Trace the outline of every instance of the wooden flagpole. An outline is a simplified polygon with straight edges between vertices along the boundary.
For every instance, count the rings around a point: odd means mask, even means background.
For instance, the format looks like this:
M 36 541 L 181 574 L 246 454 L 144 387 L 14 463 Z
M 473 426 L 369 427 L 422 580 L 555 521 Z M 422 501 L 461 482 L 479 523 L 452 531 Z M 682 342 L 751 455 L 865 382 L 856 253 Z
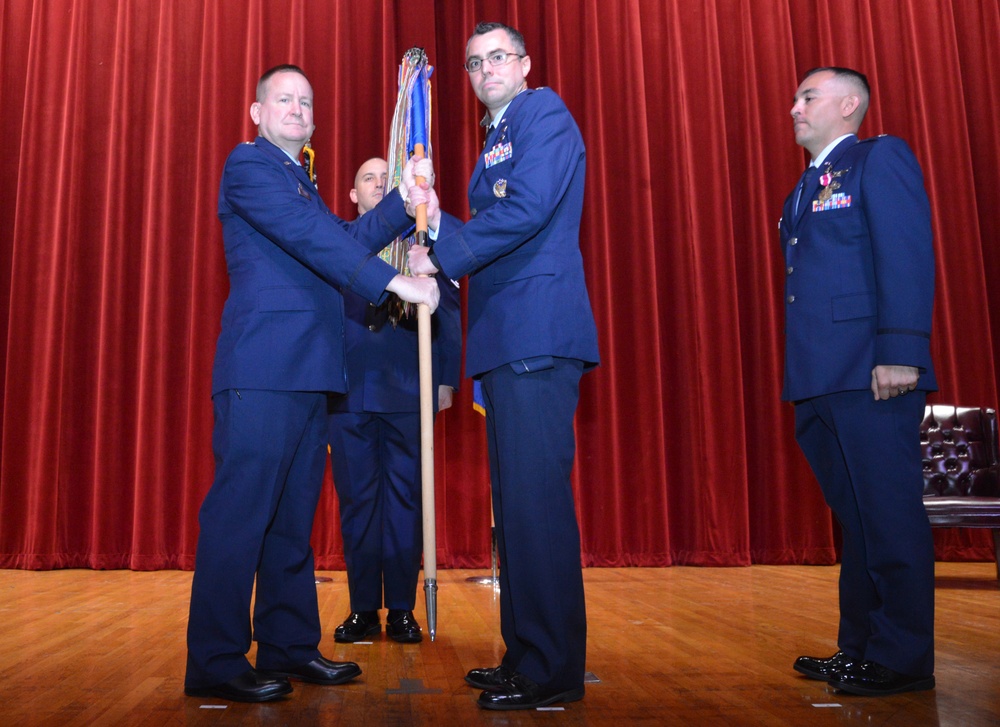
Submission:
M 437 603 L 436 526 L 435 509 L 434 438 L 434 398 L 432 368 L 431 327 L 430 308 L 425 304 L 419 304 L 417 309 L 420 406 L 423 555 L 424 585 L 428 630 L 431 641 L 436 639 Z M 428 229 L 426 203 L 416 206 L 416 244 L 426 245 Z M 417 142 L 414 149 L 414 158 L 424 158 L 424 145 Z M 425 178 L 417 176 L 416 184 L 424 184 Z

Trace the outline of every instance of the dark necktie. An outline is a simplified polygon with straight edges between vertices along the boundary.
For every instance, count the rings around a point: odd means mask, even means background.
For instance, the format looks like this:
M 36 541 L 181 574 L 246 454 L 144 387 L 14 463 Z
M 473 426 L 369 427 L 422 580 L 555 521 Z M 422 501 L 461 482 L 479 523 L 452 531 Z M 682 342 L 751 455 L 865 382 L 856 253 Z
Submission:
M 818 167 L 810 165 L 803 173 L 796 191 L 795 202 L 793 208 L 793 217 L 797 217 L 800 209 L 805 202 L 804 197 L 806 189 L 811 189 L 813 183 L 818 172 Z

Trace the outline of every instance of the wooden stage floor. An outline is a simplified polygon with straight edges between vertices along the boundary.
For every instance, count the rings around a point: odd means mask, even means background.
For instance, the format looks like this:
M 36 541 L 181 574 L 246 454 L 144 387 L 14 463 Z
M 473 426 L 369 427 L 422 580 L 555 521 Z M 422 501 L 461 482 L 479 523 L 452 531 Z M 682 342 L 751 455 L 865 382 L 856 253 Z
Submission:
M 336 644 L 331 634 L 350 609 L 344 572 L 320 573 L 333 579 L 317 585 L 324 632 L 321 649 L 328 658 L 358 661 L 365 673 L 353 683 L 335 687 L 295 684 L 295 692 L 284 701 L 251 706 L 183 696 L 186 622 L 191 573 L 69 570 L 42 572 L 0 570 L 0 725 L 358 725 L 634 725 L 949 725 L 971 727 L 1000 724 L 1000 592 L 993 563 L 937 564 L 937 690 L 882 698 L 852 697 L 796 675 L 790 666 L 799 654 L 827 656 L 835 650 L 837 566 L 757 566 L 746 568 L 587 569 L 585 573 L 589 616 L 588 671 L 593 677 L 583 701 L 566 705 L 564 711 L 487 712 L 476 707 L 478 692 L 462 682 L 467 669 L 497 664 L 503 650 L 498 633 L 498 603 L 492 586 L 466 581 L 487 571 L 440 570 L 437 641 L 401 646 L 382 635 L 368 644 Z M 422 588 L 416 616 L 425 627 Z

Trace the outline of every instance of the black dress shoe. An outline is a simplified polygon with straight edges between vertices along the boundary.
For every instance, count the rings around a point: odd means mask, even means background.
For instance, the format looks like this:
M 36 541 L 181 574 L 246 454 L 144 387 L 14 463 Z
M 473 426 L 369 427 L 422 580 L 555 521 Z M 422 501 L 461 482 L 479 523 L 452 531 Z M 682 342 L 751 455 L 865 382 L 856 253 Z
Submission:
M 389 637 L 398 642 L 405 643 L 416 643 L 422 640 L 421 628 L 414 618 L 412 611 L 389 609 L 386 625 L 386 632 Z
M 480 689 L 488 690 L 497 688 L 501 686 L 507 678 L 513 674 L 507 667 L 502 665 L 492 668 L 485 668 L 473 669 L 469 671 L 465 678 L 466 683 L 473 687 Z
M 348 681 L 360 675 L 362 670 L 355 662 L 334 662 L 321 656 L 306 664 L 294 668 L 272 669 L 268 670 L 258 669 L 259 673 L 274 677 L 281 677 L 300 680 L 310 683 L 324 685 L 337 685 Z
M 902 674 L 872 661 L 863 661 L 851 665 L 833 674 L 829 682 L 830 686 L 849 693 L 868 696 L 878 696 L 895 694 L 904 692 L 929 690 L 935 688 L 935 680 L 933 676 L 919 677 Z
M 584 687 L 567 690 L 558 690 L 544 689 L 522 674 L 513 672 L 498 687 L 482 693 L 477 702 L 480 707 L 491 710 L 521 710 L 534 709 L 556 703 L 578 701 L 584 697 Z
M 336 628 L 334 637 L 336 642 L 355 642 L 380 633 L 381 627 L 377 610 L 376 611 L 352 612 L 342 624 Z
M 197 688 L 185 687 L 185 695 L 197 697 L 211 697 L 240 702 L 263 702 L 277 699 L 292 692 L 292 688 L 288 680 L 282 677 L 274 678 L 252 669 L 251 669 L 226 682 L 206 687 Z
M 829 681 L 834 672 L 845 669 L 858 660 L 839 650 L 831 657 L 825 658 L 802 656 L 796 659 L 793 668 L 812 680 Z

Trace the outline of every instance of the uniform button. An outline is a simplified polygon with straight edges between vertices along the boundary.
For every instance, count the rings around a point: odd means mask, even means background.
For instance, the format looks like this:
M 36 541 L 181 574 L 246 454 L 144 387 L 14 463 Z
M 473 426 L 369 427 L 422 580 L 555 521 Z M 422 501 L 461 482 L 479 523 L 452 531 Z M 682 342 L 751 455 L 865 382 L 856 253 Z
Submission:
M 795 297 L 794 295 L 791 295 L 787 296 L 787 302 L 790 304 L 794 303 L 795 299 Z
M 477 209 L 475 208 L 471 208 L 470 212 L 471 214 L 471 216 L 476 216 L 477 212 Z
M 794 246 L 796 245 L 798 241 L 797 237 L 793 237 L 789 239 L 789 245 Z
M 376 328 L 376 326 L 374 325 L 369 325 L 368 328 L 369 331 L 374 332 L 375 332 Z
M 791 275 L 794 271 L 794 267 L 793 266 L 789 266 L 786 270 L 787 275 Z

